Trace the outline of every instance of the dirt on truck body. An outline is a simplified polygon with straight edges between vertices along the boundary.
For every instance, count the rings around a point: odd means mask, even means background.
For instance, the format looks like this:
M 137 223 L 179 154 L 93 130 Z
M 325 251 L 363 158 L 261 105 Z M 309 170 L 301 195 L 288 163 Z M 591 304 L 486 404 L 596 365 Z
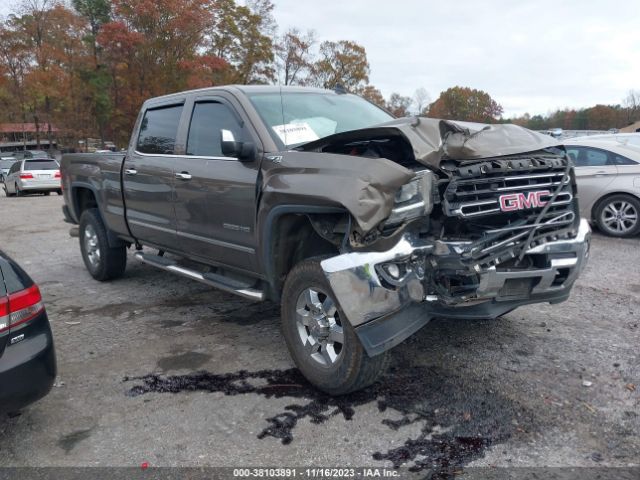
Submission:
M 185 92 L 147 101 L 141 111 L 126 155 L 71 155 L 63 157 L 62 168 L 66 219 L 80 225 L 80 247 L 88 270 L 99 281 L 116 278 L 124 272 L 127 246 L 136 246 L 138 260 L 255 300 L 281 300 L 284 337 L 296 365 L 314 385 L 334 395 L 356 390 L 374 382 L 384 370 L 390 350 L 434 318 L 494 318 L 527 303 L 565 301 L 588 255 L 590 228 L 579 216 L 573 168 L 563 149 L 554 139 L 514 125 L 486 125 L 421 118 L 397 119 L 357 96 L 318 89 L 232 86 Z M 143 246 L 159 249 L 158 255 L 141 251 Z

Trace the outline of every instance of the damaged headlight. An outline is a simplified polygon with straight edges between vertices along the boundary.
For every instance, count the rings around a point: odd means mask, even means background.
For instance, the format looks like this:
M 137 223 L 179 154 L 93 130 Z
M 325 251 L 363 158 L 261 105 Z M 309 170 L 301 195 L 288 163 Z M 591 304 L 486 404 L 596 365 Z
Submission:
M 385 223 L 387 225 L 394 225 L 426 215 L 430 214 L 432 207 L 433 173 L 427 170 L 426 171 L 418 172 L 412 181 L 402 186 L 396 194 L 395 198 L 394 207 L 390 215 Z

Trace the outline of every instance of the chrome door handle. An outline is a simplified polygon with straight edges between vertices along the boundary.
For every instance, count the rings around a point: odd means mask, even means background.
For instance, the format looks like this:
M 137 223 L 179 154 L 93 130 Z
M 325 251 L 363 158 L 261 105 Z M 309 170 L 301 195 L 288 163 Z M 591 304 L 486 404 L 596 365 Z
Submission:
M 135 169 L 125 169 L 124 173 L 127 175 L 131 175 L 132 176 L 137 174 L 137 170 Z
M 599 171 L 595 173 L 596 178 L 597 177 L 601 177 L 606 175 L 608 173 L 604 171 Z
M 175 173 L 175 177 L 178 179 L 185 180 L 190 180 L 192 177 L 192 175 L 187 172 L 178 172 L 180 173 Z

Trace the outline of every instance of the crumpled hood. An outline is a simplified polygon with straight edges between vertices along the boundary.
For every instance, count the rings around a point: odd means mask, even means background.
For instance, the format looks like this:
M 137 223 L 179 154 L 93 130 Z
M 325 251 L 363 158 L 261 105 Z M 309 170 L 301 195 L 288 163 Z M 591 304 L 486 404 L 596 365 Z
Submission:
M 399 119 L 373 127 L 335 134 L 299 147 L 304 150 L 312 150 L 334 142 L 356 141 L 379 136 L 400 134 L 411 144 L 417 161 L 427 166 L 438 168 L 441 161 L 446 158 L 462 161 L 525 153 L 562 145 L 555 138 L 512 124 L 484 124 L 434 119 L 425 117 L 410 117 Z

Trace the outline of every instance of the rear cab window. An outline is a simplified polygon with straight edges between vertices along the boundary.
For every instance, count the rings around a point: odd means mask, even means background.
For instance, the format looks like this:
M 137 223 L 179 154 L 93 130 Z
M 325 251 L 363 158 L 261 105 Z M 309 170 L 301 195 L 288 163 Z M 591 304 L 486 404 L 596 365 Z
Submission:
M 179 123 L 183 108 L 183 104 L 156 108 L 151 108 L 146 111 L 141 124 L 137 142 L 136 150 L 141 153 L 152 154 L 174 154 L 175 146 Z
M 53 170 L 59 169 L 59 164 L 54 160 L 35 159 L 31 160 L 25 160 L 23 170 L 24 171 Z

